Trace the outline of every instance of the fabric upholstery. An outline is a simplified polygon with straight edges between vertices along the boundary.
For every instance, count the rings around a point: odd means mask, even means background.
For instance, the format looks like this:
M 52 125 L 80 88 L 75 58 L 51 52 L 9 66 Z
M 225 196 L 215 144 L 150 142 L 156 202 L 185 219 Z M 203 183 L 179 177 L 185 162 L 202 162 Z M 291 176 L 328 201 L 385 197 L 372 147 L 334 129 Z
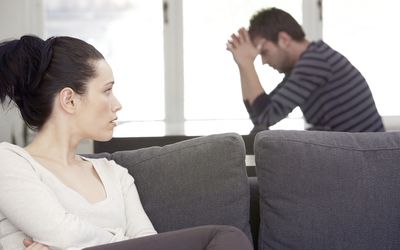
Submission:
M 122 166 L 126 167 L 134 178 L 144 208 L 153 224 L 158 232 L 163 232 L 201 225 L 214 224 L 235 226 L 244 232 L 251 239 L 249 220 L 249 210 L 250 194 L 245 165 L 245 149 L 243 139 L 239 134 L 227 133 L 196 138 L 161 147 L 152 147 L 128 151 L 120 151 L 112 153 L 110 158 Z
M 265 131 L 257 134 L 255 141 L 255 158 L 260 194 L 260 222 L 259 249 L 385 249 L 400 249 L 400 132 L 374 133 L 355 133 L 296 131 Z

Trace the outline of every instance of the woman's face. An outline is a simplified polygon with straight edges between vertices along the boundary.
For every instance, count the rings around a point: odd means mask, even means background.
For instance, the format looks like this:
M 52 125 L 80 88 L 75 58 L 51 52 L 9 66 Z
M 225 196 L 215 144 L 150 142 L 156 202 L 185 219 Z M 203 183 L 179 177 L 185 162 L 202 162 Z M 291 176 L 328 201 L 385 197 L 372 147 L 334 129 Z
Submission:
M 117 112 L 122 108 L 120 103 L 114 95 L 112 89 L 114 84 L 114 80 L 112 70 L 105 60 L 100 60 L 95 63 L 96 71 L 96 75 L 88 82 L 86 94 L 82 95 L 79 110 L 77 114 L 77 120 L 79 128 L 82 129 L 82 137 L 100 141 L 106 141 L 112 139 L 113 130 L 117 124 Z

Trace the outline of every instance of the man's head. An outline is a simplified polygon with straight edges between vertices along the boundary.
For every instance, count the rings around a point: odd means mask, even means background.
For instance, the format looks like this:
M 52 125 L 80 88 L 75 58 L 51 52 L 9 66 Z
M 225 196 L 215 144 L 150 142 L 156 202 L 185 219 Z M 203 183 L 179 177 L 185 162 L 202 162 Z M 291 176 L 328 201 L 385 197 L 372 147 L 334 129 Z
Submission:
M 260 50 L 260 54 L 262 58 L 263 64 L 267 64 L 282 73 L 289 73 L 298 59 L 298 51 L 297 46 L 293 46 L 294 43 L 305 43 L 305 34 L 302 28 L 298 23 L 291 15 L 284 11 L 276 8 L 270 8 L 268 9 L 264 9 L 255 14 L 250 20 L 249 35 L 254 45 Z
M 261 37 L 266 39 L 277 44 L 279 35 L 280 32 L 284 32 L 288 34 L 293 40 L 300 42 L 305 39 L 305 34 L 302 28 L 296 20 L 288 13 L 282 10 L 275 8 L 267 8 L 269 9 L 264 9 L 256 13 L 250 20 L 249 33 L 252 40 L 256 37 Z

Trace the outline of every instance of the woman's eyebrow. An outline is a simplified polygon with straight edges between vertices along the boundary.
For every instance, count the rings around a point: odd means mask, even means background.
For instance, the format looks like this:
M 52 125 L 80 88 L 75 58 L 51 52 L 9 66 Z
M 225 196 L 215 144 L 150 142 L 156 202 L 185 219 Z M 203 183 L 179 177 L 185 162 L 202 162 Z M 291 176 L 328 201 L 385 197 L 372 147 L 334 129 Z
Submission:
M 113 81 L 109 81 L 111 82 L 108 82 L 103 86 L 114 85 L 115 82 Z

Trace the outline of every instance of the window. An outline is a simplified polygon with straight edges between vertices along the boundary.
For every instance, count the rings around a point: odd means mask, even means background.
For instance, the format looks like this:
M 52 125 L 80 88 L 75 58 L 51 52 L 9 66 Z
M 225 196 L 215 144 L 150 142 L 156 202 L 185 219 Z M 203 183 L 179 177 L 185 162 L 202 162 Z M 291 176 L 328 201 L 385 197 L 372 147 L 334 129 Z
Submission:
M 372 0 L 353 0 L 351 1 L 339 0 L 333 1 L 324 1 L 323 37 L 325 41 L 348 58 L 361 72 L 368 82 L 374 97 L 378 110 L 382 116 L 400 116 L 400 102 L 398 96 L 400 89 L 397 72 L 398 62 L 398 58 L 400 58 L 400 50 L 398 46 L 400 43 L 400 33 L 396 31 L 400 22 L 400 17 L 398 14 L 397 1 L 387 0 L 378 1 Z
M 241 0 L 204 0 L 196 3 L 186 0 L 183 4 L 184 85 L 184 116 L 186 123 L 186 134 L 199 134 L 204 127 L 209 126 L 218 132 L 222 132 L 227 129 L 247 133 L 251 130 L 252 126 L 242 101 L 239 73 L 230 53 L 226 49 L 226 43 L 231 34 L 241 27 L 248 27 L 251 16 L 260 9 L 270 7 L 276 7 L 284 9 L 292 14 L 298 22 L 302 24 L 302 0 L 282 0 L 255 0 L 251 1 Z M 256 67 L 263 85 L 267 92 L 271 91 L 284 77 L 268 66 L 262 65 L 261 59 L 257 58 Z
M 45 5 L 45 37 L 63 35 L 78 37 L 90 43 L 102 52 L 113 70 L 116 85 L 115 93 L 124 107 L 119 113 L 119 119 L 126 121 L 134 120 L 139 121 L 155 121 L 164 119 L 164 66 L 162 1 L 158 0 L 147 1 L 143 0 L 70 0 L 66 1 L 60 0 L 46 0 Z
M 275 6 L 285 9 L 295 16 L 300 23 L 302 19 L 302 8 L 301 1 L 269 1 L 261 0 L 257 1 L 233 0 L 205 0 L 198 4 L 194 4 L 190 1 L 183 1 L 184 49 L 185 111 L 185 118 L 189 120 L 202 119 L 247 119 L 248 115 L 241 100 L 241 93 L 239 75 L 236 64 L 234 63 L 230 52 L 226 51 L 226 42 L 232 33 L 240 27 L 248 27 L 250 17 L 259 9 Z M 271 89 L 283 79 L 281 75 L 266 66 L 262 65 L 259 57 L 256 65 L 264 86 L 267 90 Z
M 102 52 L 113 69 L 116 82 L 115 92 L 123 106 L 118 119 L 130 122 L 118 127 L 114 136 L 180 134 L 199 135 L 208 133 L 231 132 L 248 133 L 253 127 L 242 102 L 239 74 L 230 52 L 226 51 L 226 40 L 241 26 L 248 27 L 250 17 L 258 10 L 273 6 L 284 9 L 292 14 L 302 24 L 302 0 L 221 0 L 217 1 L 207 0 L 198 2 L 179 0 L 150 1 L 142 0 L 72 0 L 68 1 L 56 0 L 46 0 L 45 5 L 45 36 L 69 35 L 80 38 L 92 44 Z M 283 76 L 270 68 L 261 64 L 261 59 L 257 58 L 256 68 L 260 75 L 260 79 L 267 92 L 273 89 L 281 80 Z M 299 118 L 294 125 L 284 121 L 275 126 L 282 129 L 287 124 L 301 128 L 304 124 Z M 295 111 L 290 117 L 301 117 L 301 112 Z

